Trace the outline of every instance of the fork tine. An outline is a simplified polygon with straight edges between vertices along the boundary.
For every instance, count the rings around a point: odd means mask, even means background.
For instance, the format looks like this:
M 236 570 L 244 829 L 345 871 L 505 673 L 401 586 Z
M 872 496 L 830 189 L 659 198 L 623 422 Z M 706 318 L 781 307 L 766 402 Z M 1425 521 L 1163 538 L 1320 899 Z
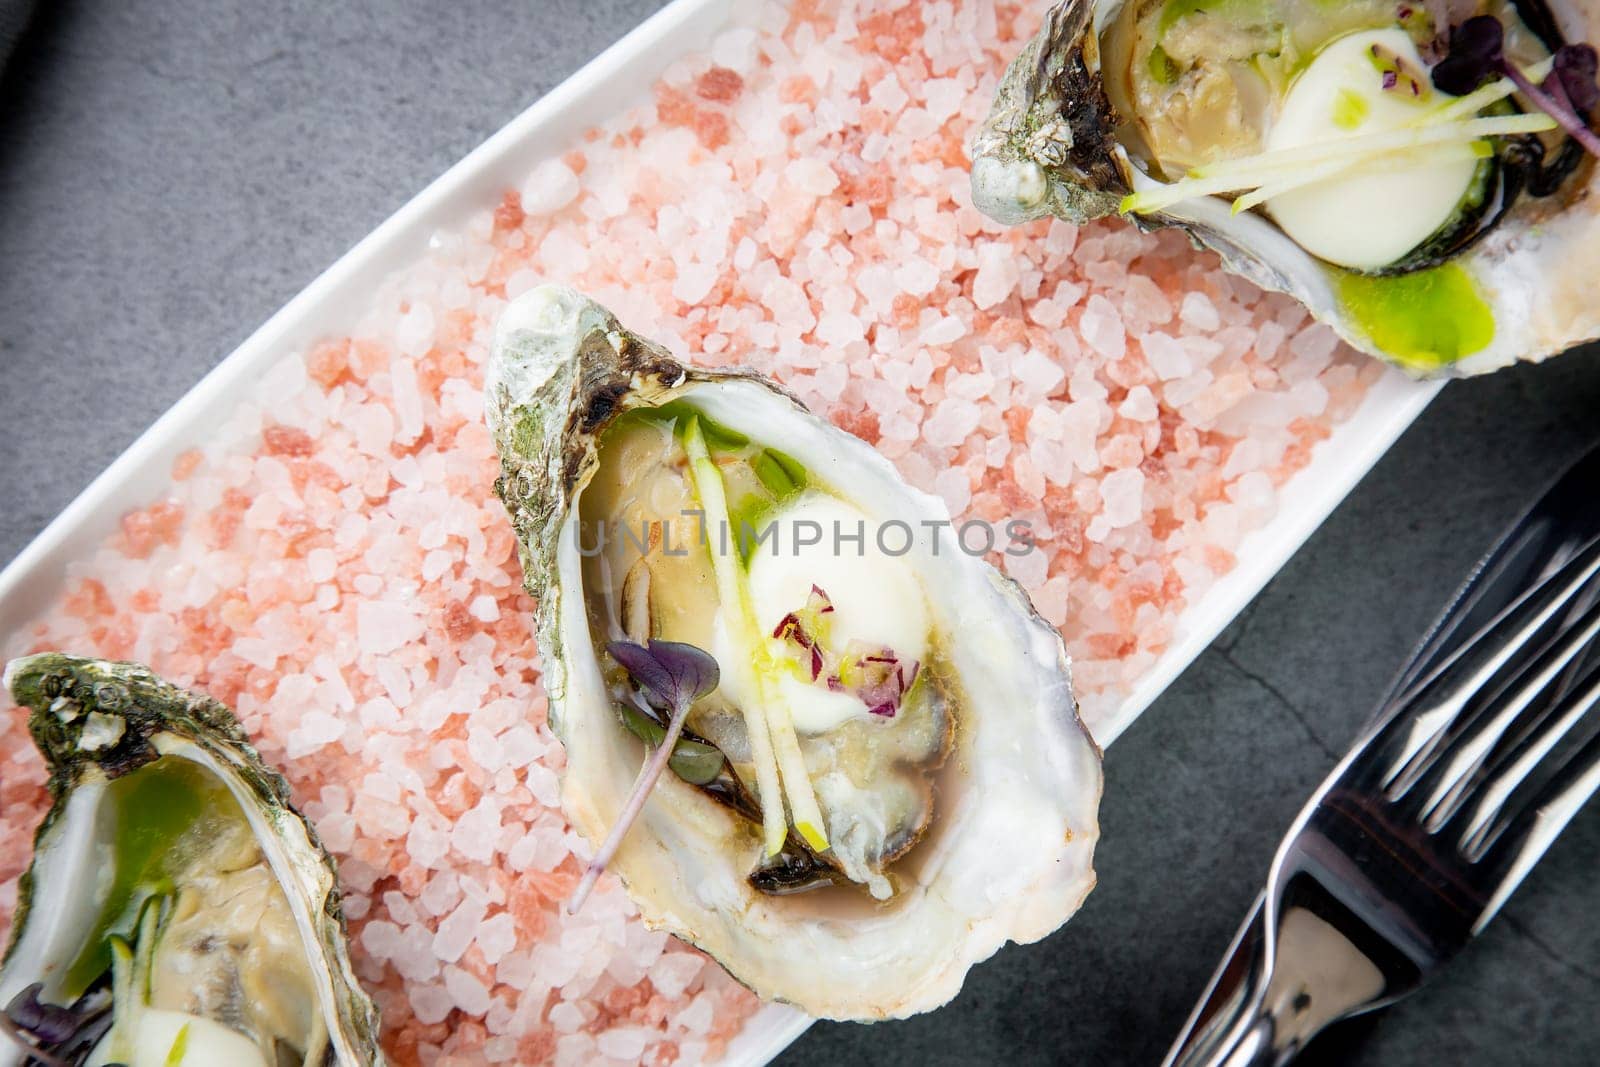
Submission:
M 1409 732 L 1379 783 L 1394 801 L 1404 797 L 1451 746 L 1452 727 L 1478 695 L 1491 690 L 1498 676 L 1503 689 L 1506 669 L 1524 663 L 1530 647 L 1542 648 L 1551 638 L 1551 630 L 1584 594 L 1600 571 L 1600 539 L 1595 540 L 1548 577 L 1511 604 L 1477 635 L 1463 645 L 1419 684 L 1414 702 L 1425 710 L 1396 719 L 1396 725 Z
M 1570 630 L 1566 630 L 1517 675 L 1505 683 L 1474 697 L 1455 724 L 1427 776 L 1434 786 L 1420 813 L 1426 829 L 1434 832 L 1455 813 L 1496 752 L 1515 745 L 1520 735 L 1539 727 L 1573 684 L 1572 672 L 1600 635 L 1600 607 L 1591 606 Z
M 1528 710 L 1500 731 L 1494 746 L 1457 784 L 1430 821 L 1430 830 L 1450 821 L 1461 821 L 1469 807 L 1473 813 L 1466 821 L 1465 839 L 1477 834 L 1514 789 L 1582 721 L 1586 712 L 1600 700 L 1600 638 L 1582 647 L 1544 692 L 1537 693 Z
M 1600 449 L 1592 450 L 1554 479 L 1536 503 L 1527 510 L 1477 566 L 1424 639 L 1417 646 L 1380 706 L 1391 707 L 1413 694 L 1418 681 L 1462 643 L 1475 635 L 1510 601 L 1566 563 L 1592 541 L 1595 531 L 1600 531 L 1600 497 L 1592 489 L 1600 480 Z
M 1487 559 L 1482 560 L 1450 605 L 1414 651 L 1383 703 L 1387 707 L 1414 696 L 1432 668 L 1450 653 L 1452 646 L 1458 648 L 1492 623 L 1507 604 L 1495 607 L 1497 591 L 1508 584 L 1516 589 L 1513 600 L 1560 569 L 1571 557 L 1571 552 L 1553 556 L 1544 550 L 1547 532 L 1542 524 L 1520 525 Z
M 1550 771 L 1550 776 L 1538 792 L 1506 819 L 1488 823 L 1469 844 L 1468 856 L 1492 870 L 1502 871 L 1493 894 L 1471 930 L 1475 937 L 1490 921 L 1583 805 L 1600 787 L 1600 734 L 1594 736 Z
M 1562 699 L 1551 705 L 1542 721 L 1509 749 L 1492 769 L 1485 769 L 1461 806 L 1465 823 L 1460 835 L 1462 851 L 1473 861 L 1482 856 L 1494 837 L 1516 813 L 1537 799 L 1541 786 L 1559 776 L 1571 754 L 1555 751 L 1570 738 L 1576 743 L 1600 731 L 1600 722 L 1590 714 L 1600 702 L 1600 668 L 1594 669 Z M 1515 805 L 1512 798 L 1520 791 L 1533 794 Z M 1464 814 L 1470 806 L 1470 817 Z

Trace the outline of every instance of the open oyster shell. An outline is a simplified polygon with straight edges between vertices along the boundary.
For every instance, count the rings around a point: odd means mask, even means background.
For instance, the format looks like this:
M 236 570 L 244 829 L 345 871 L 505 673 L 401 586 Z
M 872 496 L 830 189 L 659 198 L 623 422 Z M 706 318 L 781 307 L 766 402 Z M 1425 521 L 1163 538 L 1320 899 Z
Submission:
M 848 1019 L 899 1017 L 936 1007 L 957 993 L 968 969 L 1008 941 L 1036 941 L 1067 920 L 1090 889 L 1101 779 L 1098 750 L 1079 722 L 1060 634 L 1035 614 L 1019 587 L 950 541 L 934 556 L 927 530 L 950 519 L 941 502 L 907 486 L 885 459 L 756 374 L 687 368 L 576 291 L 546 286 L 519 297 L 503 314 L 488 372 L 487 408 L 503 471 L 496 484 L 518 535 L 528 590 L 538 599 L 538 631 L 553 728 L 566 747 L 563 806 L 580 833 L 597 846 L 616 822 L 648 752 L 623 721 L 634 714 L 607 638 L 672 639 L 716 651 L 723 682 L 687 720 L 722 776 L 701 778 L 693 764 L 660 778 L 611 863 L 646 921 L 704 949 L 762 997 L 790 1002 L 812 1015 Z M 692 441 L 703 423 L 729 450 L 718 459 L 731 495 L 746 455 L 779 456 L 786 476 L 806 483 L 792 509 L 827 508 L 918 531 L 915 548 L 820 582 L 845 619 L 853 597 L 877 598 L 856 620 L 887 626 L 912 618 L 930 633 L 895 639 L 901 664 L 914 655 L 920 666 L 898 706 L 859 714 L 816 683 L 821 666 L 781 679 L 805 763 L 830 840 L 827 848 L 805 847 L 792 819 L 782 855 L 769 850 L 750 736 L 727 723 L 752 714 L 748 690 L 735 682 L 746 666 L 719 641 L 728 601 L 718 600 L 711 519 L 703 542 L 674 532 L 683 554 L 672 561 L 652 537 L 649 620 L 631 624 L 640 595 L 631 577 L 646 560 L 640 545 L 606 571 L 591 526 L 616 501 L 645 502 L 676 521 L 686 469 L 675 440 Z M 778 553 L 742 561 L 759 601 L 760 567 L 788 565 Z M 810 564 L 831 575 L 856 565 L 828 555 Z M 889 577 L 910 582 L 888 602 Z
M 1264 288 L 1289 293 L 1358 349 L 1391 360 L 1416 375 L 1467 375 L 1486 372 L 1522 359 L 1539 360 L 1600 336 L 1600 304 L 1593 299 L 1589 280 L 1600 267 L 1600 220 L 1597 216 L 1597 168 L 1570 143 L 1563 149 L 1547 146 L 1547 160 L 1567 152 L 1567 174 L 1550 196 L 1519 195 L 1503 214 L 1488 208 L 1470 242 L 1424 262 L 1440 270 L 1361 278 L 1309 253 L 1261 210 L 1232 213 L 1229 200 L 1203 196 L 1131 220 L 1143 227 L 1176 226 L 1220 255 L 1225 268 Z M 1161 0 L 1064 0 L 1047 10 L 1040 30 L 1008 67 L 988 117 L 971 144 L 973 201 L 992 218 L 1012 225 L 1052 214 L 1075 223 L 1114 214 L 1127 194 L 1159 187 L 1138 132 L 1154 117 L 1171 126 L 1181 118 L 1126 113 L 1139 105 L 1113 102 L 1127 62 L 1108 33 L 1126 11 L 1162 6 Z M 1395 5 L 1396 19 L 1424 17 L 1425 11 L 1479 7 L 1519 21 L 1511 36 L 1536 57 L 1560 42 L 1594 41 L 1600 34 L 1600 4 L 1592 0 L 1470 0 L 1466 5 Z M 1338 13 L 1342 7 L 1273 0 L 1252 4 L 1213 4 L 1168 0 L 1166 7 L 1182 12 L 1213 11 L 1221 18 L 1273 9 Z M 1434 300 L 1430 318 L 1412 322 L 1417 306 Z M 1467 338 L 1454 337 L 1462 320 L 1478 323 Z M 1526 26 L 1543 27 L 1538 41 Z
M 24 1000 L 74 1009 L 78 1034 L 53 1050 L 66 1062 L 270 1067 L 291 1063 L 320 1067 L 382 1064 L 376 1009 L 352 973 L 334 863 L 309 824 L 291 806 L 286 781 L 264 765 L 231 712 L 217 701 L 172 686 L 138 665 L 45 653 L 14 660 L 4 681 L 18 703 L 30 709 L 29 730 L 48 763 L 53 804 L 36 835 L 34 860 L 23 877 L 12 937 L 0 969 L 0 1008 Z M 10 1042 L 0 1042 L 0 1067 L 26 1063 L 26 1055 Z

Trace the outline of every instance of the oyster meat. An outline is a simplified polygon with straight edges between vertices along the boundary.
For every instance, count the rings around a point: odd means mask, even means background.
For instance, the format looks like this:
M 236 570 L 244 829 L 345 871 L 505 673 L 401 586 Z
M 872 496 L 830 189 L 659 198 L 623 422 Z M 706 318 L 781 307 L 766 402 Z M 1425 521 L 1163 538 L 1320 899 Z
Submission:
M 33 1063 L 143 1067 L 321 1067 L 381 1064 L 377 1011 L 352 974 L 334 864 L 308 823 L 291 807 L 285 780 L 265 766 L 228 708 L 170 685 L 140 666 L 44 652 L 11 662 L 5 681 L 17 703 L 30 709 L 29 730 L 47 761 L 54 803 L 37 833 L 33 861 L 23 878 L 11 940 L 0 968 L 0 1001 L 13 1041 L 0 1034 L 0 1067 Z
M 1010 940 L 1035 941 L 1064 923 L 1092 886 L 1100 755 L 1078 718 L 1060 635 L 1034 613 L 1022 590 L 979 558 L 991 538 L 951 524 L 942 503 L 906 485 L 884 458 L 754 373 L 688 368 L 574 290 L 544 286 L 520 297 L 502 315 L 489 368 L 486 407 L 503 468 L 497 486 L 518 536 L 528 588 L 538 600 L 538 633 L 553 727 L 567 749 L 562 802 L 573 824 L 596 847 L 621 820 L 625 830 L 611 862 L 646 921 L 703 948 L 755 992 L 823 1017 L 861 1019 L 903 1016 L 940 1005 L 957 992 L 968 969 Z M 649 750 L 671 736 L 653 656 L 687 646 L 716 669 L 684 668 L 699 680 L 668 765 L 632 823 L 629 799 Z
M 1051 214 L 1076 222 L 1124 212 L 1142 227 L 1175 226 L 1220 254 L 1224 266 L 1265 288 L 1289 293 L 1354 346 L 1420 374 L 1469 374 L 1552 355 L 1600 335 L 1600 310 L 1586 282 L 1600 266 L 1595 160 L 1557 122 L 1586 125 L 1589 112 L 1550 85 L 1571 72 L 1593 90 L 1592 50 L 1600 4 L 1593 0 L 1465 0 L 1425 4 L 1377 0 L 1066 0 L 1048 9 L 1042 27 L 1009 67 L 972 146 L 974 202 L 987 214 L 1010 225 Z M 1452 52 L 1488 32 L 1498 65 L 1467 76 Z

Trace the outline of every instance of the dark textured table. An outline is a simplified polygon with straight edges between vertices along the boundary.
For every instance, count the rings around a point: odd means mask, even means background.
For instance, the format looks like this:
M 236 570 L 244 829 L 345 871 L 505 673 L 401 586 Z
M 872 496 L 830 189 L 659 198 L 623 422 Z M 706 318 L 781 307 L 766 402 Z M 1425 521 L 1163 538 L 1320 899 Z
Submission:
M 654 0 L 503 0 L 462 5 L 414 0 L 261 4 L 230 0 L 48 0 L 0 86 L 0 558 L 8 559 L 153 420 L 282 303 L 442 170 L 656 7 Z M 912 1021 L 874 1026 L 818 1025 L 793 1047 L 785 1062 L 935 1064 L 976 1062 L 1154 1064 L 1254 894 L 1277 840 L 1304 796 L 1343 749 L 1410 647 L 1475 558 L 1563 464 L 1600 438 L 1600 359 L 1585 351 L 1548 364 L 1452 385 L 1250 608 L 1108 753 L 1099 887 L 1072 923 L 1039 946 L 1011 947 L 975 971 L 952 1006 Z M 1366 1064 L 1591 1064 L 1600 1058 L 1600 924 L 1595 915 L 1600 806 L 1581 815 L 1482 940 L 1436 984 L 1391 1012 L 1327 1036 L 1317 1060 Z

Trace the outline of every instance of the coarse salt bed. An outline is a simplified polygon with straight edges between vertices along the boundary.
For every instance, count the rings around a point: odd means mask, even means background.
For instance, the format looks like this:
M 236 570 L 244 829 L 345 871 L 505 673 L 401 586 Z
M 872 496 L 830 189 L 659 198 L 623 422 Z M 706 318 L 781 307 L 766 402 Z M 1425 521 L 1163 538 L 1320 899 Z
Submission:
M 844 17 L 833 0 L 748 4 L 702 56 L 677 61 L 650 99 L 533 168 L 526 178 L 372 293 L 345 336 L 281 357 L 247 407 L 218 420 L 220 435 L 180 461 L 169 489 L 73 569 L 59 599 L 8 642 L 11 655 L 45 647 L 135 659 L 233 705 L 267 760 L 279 764 L 340 863 L 356 968 L 383 1010 L 385 1050 L 396 1064 L 593 1062 L 685 1063 L 715 1057 L 758 1008 L 754 997 L 693 950 L 644 931 L 620 886 L 605 878 L 578 916 L 561 910 L 590 852 L 559 812 L 560 746 L 550 732 L 512 533 L 491 488 L 497 467 L 478 401 L 494 319 L 506 299 L 547 278 L 593 292 L 630 326 L 707 365 L 748 364 L 789 384 L 809 405 L 883 450 L 913 483 L 938 492 L 961 520 L 1029 521 L 1039 550 L 1002 561 L 1068 641 L 1086 721 L 1096 728 L 1166 646 L 1186 605 L 1233 565 L 1238 538 L 1270 517 L 1279 489 L 1381 374 L 1287 300 L 1226 279 L 1178 234 L 1046 221 L 1007 231 L 970 206 L 964 145 L 1002 70 L 1040 17 L 1024 4 L 866 0 Z M 10 904 L 47 799 L 41 764 L 15 711 L 0 717 L 0 904 Z

